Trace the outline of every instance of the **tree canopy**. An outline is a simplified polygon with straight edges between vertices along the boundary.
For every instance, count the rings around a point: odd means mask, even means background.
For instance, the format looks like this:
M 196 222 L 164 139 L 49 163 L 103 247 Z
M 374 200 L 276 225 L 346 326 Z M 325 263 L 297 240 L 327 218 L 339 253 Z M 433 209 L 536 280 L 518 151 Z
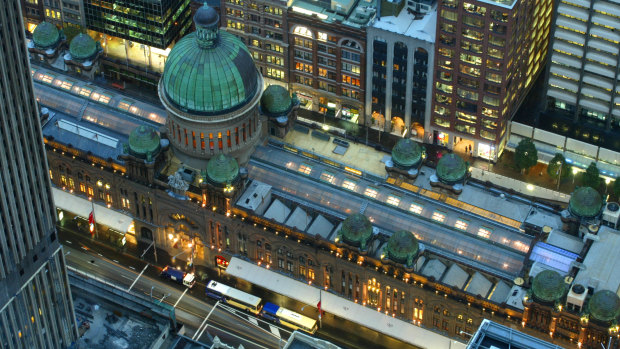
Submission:
M 570 165 L 566 161 L 564 157 L 561 153 L 556 153 L 555 155 L 549 163 L 547 169 L 547 173 L 551 178 L 556 179 L 560 176 L 563 179 L 567 177 L 571 172 Z
M 525 138 L 520 141 L 515 150 L 514 158 L 515 166 L 521 171 L 527 170 L 536 165 L 538 160 L 538 156 L 537 151 L 534 144 L 530 138 Z
M 582 183 L 584 186 L 588 186 L 596 190 L 599 190 L 601 184 L 601 180 L 599 170 L 597 167 L 595 162 L 591 162 L 591 163 L 586 170 L 583 176 Z

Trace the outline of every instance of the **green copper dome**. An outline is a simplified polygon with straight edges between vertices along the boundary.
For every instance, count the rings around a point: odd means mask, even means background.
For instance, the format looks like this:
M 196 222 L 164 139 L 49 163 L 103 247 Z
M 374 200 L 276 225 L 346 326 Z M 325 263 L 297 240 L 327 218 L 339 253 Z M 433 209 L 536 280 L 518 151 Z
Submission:
M 365 250 L 367 244 L 373 232 L 372 224 L 367 217 L 360 213 L 356 213 L 346 218 L 343 222 L 341 227 L 340 234 L 345 242 L 350 245 L 360 247 L 360 249 Z
M 604 322 L 616 321 L 620 315 L 620 299 L 614 292 L 607 290 L 602 290 L 593 294 L 588 303 L 588 307 L 590 315 L 597 320 Z
M 146 158 L 148 154 L 155 155 L 160 149 L 160 137 L 154 128 L 146 126 L 139 126 L 132 131 L 129 136 L 129 152 L 133 155 L 142 158 Z
M 392 150 L 392 160 L 396 166 L 406 169 L 408 169 L 417 165 L 418 165 L 422 157 L 422 147 L 416 142 L 408 138 L 404 138 L 399 140 Z
M 278 116 L 287 114 L 290 110 L 292 106 L 293 101 L 287 89 L 279 85 L 269 85 L 265 90 L 261 99 L 261 106 L 264 113 L 271 116 Z
M 573 192 L 569 201 L 569 211 L 574 215 L 585 218 L 591 218 L 597 216 L 600 212 L 603 205 L 603 201 L 601 195 L 593 188 L 584 186 L 577 189 Z
M 56 26 L 48 22 L 42 22 L 33 30 L 33 41 L 36 47 L 43 49 L 53 48 L 60 40 L 60 32 Z
M 84 60 L 88 59 L 92 57 L 96 54 L 98 49 L 96 43 L 88 34 L 80 33 L 72 39 L 70 45 L 69 50 L 71 55 L 73 59 L 78 60 Z
M 393 261 L 404 264 L 408 267 L 413 267 L 413 261 L 419 250 L 419 244 L 413 233 L 403 230 L 396 232 L 389 238 L 386 249 L 387 256 Z
M 440 181 L 450 185 L 463 180 L 466 175 L 468 169 L 467 164 L 463 159 L 454 153 L 450 153 L 448 154 L 444 154 L 438 162 L 436 169 L 437 176 Z
M 242 106 L 255 96 L 259 87 L 259 75 L 249 51 L 245 45 L 235 36 L 225 31 L 219 31 L 217 25 L 219 18 L 214 10 L 206 5 L 199 9 L 194 17 L 197 31 L 182 38 L 172 49 L 166 62 L 161 82 L 163 91 L 171 102 L 181 110 L 192 113 L 212 115 L 231 111 Z
M 532 283 L 532 291 L 535 298 L 544 302 L 554 302 L 560 300 L 565 293 L 567 289 L 566 285 L 562 277 L 558 272 L 551 270 L 544 270 L 536 275 Z
M 239 175 L 239 167 L 237 161 L 233 158 L 229 156 L 223 154 L 219 154 L 209 160 L 207 164 L 207 178 L 211 183 L 216 184 L 223 185 L 232 183 Z

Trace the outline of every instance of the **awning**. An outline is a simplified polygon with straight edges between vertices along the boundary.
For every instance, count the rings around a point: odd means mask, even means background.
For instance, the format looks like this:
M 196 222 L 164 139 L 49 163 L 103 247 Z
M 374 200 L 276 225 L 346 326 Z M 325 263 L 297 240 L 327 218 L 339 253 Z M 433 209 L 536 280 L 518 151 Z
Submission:
M 55 204 L 57 208 L 68 211 L 79 216 L 88 217 L 92 209 L 92 203 L 88 200 L 56 188 L 52 188 L 52 192 Z M 95 214 L 96 223 L 104 225 L 123 233 L 127 232 L 133 223 L 133 219 L 130 217 L 95 203 Z
M 448 338 L 441 335 L 387 315 L 376 310 L 348 300 L 323 290 L 321 294 L 321 308 L 326 312 L 395 338 L 422 348 L 442 349 L 443 348 L 462 349 L 467 348 L 465 344 Z M 233 257 L 226 271 L 229 275 L 243 279 L 251 283 L 273 291 L 296 300 L 316 307 L 319 300 L 319 289 L 249 262 Z

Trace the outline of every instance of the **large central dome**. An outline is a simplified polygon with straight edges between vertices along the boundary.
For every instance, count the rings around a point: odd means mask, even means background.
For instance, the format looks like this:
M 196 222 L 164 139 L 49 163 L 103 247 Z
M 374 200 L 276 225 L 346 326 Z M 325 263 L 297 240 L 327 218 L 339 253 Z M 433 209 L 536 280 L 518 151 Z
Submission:
M 181 39 L 172 49 L 166 62 L 162 79 L 163 92 L 172 104 L 181 110 L 188 113 L 212 115 L 230 111 L 242 106 L 256 95 L 259 79 L 255 65 L 247 48 L 238 38 L 227 32 L 218 30 L 218 15 L 214 9 L 205 5 L 198 10 L 194 18 L 197 30 Z

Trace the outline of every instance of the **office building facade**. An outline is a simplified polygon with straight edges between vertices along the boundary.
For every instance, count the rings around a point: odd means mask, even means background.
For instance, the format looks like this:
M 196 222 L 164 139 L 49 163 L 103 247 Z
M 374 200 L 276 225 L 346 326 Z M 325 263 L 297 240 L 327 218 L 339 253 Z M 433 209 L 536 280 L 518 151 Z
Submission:
M 56 215 L 51 192 L 38 112 L 32 85 L 19 2 L 11 0 L 0 14 L 0 35 L 3 39 L 0 45 L 0 53 L 4 58 L 0 63 L 0 97 L 3 107 L 0 113 L 0 147 L 4 150 L 0 156 L 0 184 L 2 192 L 0 196 L 0 251 L 0 346 L 4 348 L 66 348 L 77 339 L 77 329 L 63 255 L 55 229 Z
M 367 74 L 366 79 L 366 125 L 379 130 L 409 137 L 417 137 L 421 142 L 430 119 L 430 108 L 427 103 L 431 98 L 433 78 L 434 35 L 436 20 L 436 11 L 430 12 L 421 19 L 403 9 L 394 17 L 383 17 L 367 28 L 368 40 L 366 67 Z
M 460 2 L 452 0 L 439 1 L 436 37 L 435 61 L 431 127 L 426 132 L 427 141 L 460 151 L 470 149 L 473 156 L 495 160 L 504 149 L 507 139 L 507 125 L 526 95 L 545 63 L 553 4 L 551 0 L 537 2 L 523 1 L 484 1 Z

